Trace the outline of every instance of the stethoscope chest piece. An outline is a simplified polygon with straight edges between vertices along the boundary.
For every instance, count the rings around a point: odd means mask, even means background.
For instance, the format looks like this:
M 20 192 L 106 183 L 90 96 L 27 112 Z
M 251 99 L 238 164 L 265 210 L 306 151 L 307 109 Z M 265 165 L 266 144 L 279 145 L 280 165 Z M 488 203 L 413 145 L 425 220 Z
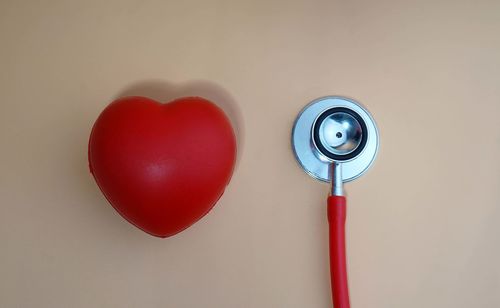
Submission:
M 299 114 L 295 122 L 292 132 L 292 146 L 298 162 L 309 175 L 320 180 L 331 183 L 331 191 L 327 200 L 327 212 L 329 227 L 330 270 L 331 276 L 332 299 L 334 308 L 349 308 L 350 304 L 348 288 L 345 240 L 346 200 L 342 183 L 355 179 L 367 171 L 374 161 L 379 147 L 379 135 L 375 122 L 367 110 L 355 101 L 343 97 L 329 96 L 315 100 L 305 107 Z
M 375 159 L 379 146 L 379 137 L 376 125 L 372 117 L 367 110 L 358 103 L 350 99 L 334 96 L 329 96 L 314 100 L 301 111 L 295 122 L 292 133 L 292 145 L 296 158 L 303 169 L 313 177 L 326 182 L 332 182 L 331 163 L 342 163 L 342 181 L 345 182 L 353 180 L 363 174 L 371 165 Z

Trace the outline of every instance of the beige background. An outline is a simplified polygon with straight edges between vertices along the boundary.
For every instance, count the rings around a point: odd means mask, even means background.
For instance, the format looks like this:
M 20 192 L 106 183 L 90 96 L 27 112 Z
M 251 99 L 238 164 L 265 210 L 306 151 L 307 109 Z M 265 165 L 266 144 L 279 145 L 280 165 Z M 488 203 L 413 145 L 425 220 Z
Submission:
M 366 105 L 377 119 L 381 134 L 381 151 L 374 167 L 363 177 L 347 186 L 349 197 L 348 238 L 350 283 L 353 307 L 387 308 L 438 307 L 500 307 L 500 117 L 500 1 L 296 1 L 233 1 L 229 0 L 189 1 L 4 1 L 0 6 L 0 307 L 208 307 L 223 308 L 246 307 L 330 307 L 325 203 L 328 187 L 308 177 L 296 164 L 289 145 L 291 124 L 300 109 L 313 98 L 330 94 L 351 96 Z M 230 186 L 214 210 L 196 225 L 173 238 L 162 240 L 146 235 L 123 220 L 106 202 L 88 172 L 86 158 L 87 139 L 94 120 L 107 103 L 124 93 L 149 95 L 159 99 L 195 92 L 220 99 L 238 128 L 240 159 Z

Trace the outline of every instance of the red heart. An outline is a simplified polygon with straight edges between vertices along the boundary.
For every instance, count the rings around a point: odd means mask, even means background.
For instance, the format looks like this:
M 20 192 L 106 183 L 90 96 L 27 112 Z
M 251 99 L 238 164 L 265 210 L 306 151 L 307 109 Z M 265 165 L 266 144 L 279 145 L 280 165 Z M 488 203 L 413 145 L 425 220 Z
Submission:
M 167 237 L 175 234 L 190 226 L 202 217 L 212 208 L 223 193 L 231 177 L 236 157 L 236 140 L 231 124 L 221 109 L 207 100 L 197 97 L 180 98 L 165 105 L 144 97 L 126 97 L 114 101 L 101 113 L 93 127 L 89 142 L 89 161 L 90 169 L 99 187 L 107 199 L 120 214 L 130 222 L 146 232 L 159 237 Z

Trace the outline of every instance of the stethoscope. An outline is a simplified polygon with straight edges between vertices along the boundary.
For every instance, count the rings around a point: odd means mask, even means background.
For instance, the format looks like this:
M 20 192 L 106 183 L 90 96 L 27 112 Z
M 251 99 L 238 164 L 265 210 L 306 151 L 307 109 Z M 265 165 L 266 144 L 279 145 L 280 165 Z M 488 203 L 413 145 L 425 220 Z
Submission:
M 345 240 L 346 201 L 342 183 L 356 179 L 368 170 L 374 161 L 379 147 L 379 139 L 378 130 L 374 120 L 367 110 L 354 100 L 335 96 L 330 96 L 314 100 L 300 112 L 295 122 L 292 132 L 292 145 L 296 158 L 303 169 L 311 176 L 322 181 L 331 183 L 331 192 L 328 198 L 327 207 L 330 235 L 330 266 L 332 295 L 335 308 L 350 308 L 347 275 Z

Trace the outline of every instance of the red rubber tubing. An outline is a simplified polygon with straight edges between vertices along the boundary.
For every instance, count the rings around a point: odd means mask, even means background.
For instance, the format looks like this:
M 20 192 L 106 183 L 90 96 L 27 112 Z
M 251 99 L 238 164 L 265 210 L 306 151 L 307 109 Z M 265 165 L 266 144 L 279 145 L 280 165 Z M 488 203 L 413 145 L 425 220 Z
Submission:
M 346 260 L 345 235 L 346 209 L 346 198 L 343 196 L 330 196 L 328 199 L 328 209 L 329 231 L 330 261 L 331 283 L 333 304 L 335 308 L 350 308 Z

